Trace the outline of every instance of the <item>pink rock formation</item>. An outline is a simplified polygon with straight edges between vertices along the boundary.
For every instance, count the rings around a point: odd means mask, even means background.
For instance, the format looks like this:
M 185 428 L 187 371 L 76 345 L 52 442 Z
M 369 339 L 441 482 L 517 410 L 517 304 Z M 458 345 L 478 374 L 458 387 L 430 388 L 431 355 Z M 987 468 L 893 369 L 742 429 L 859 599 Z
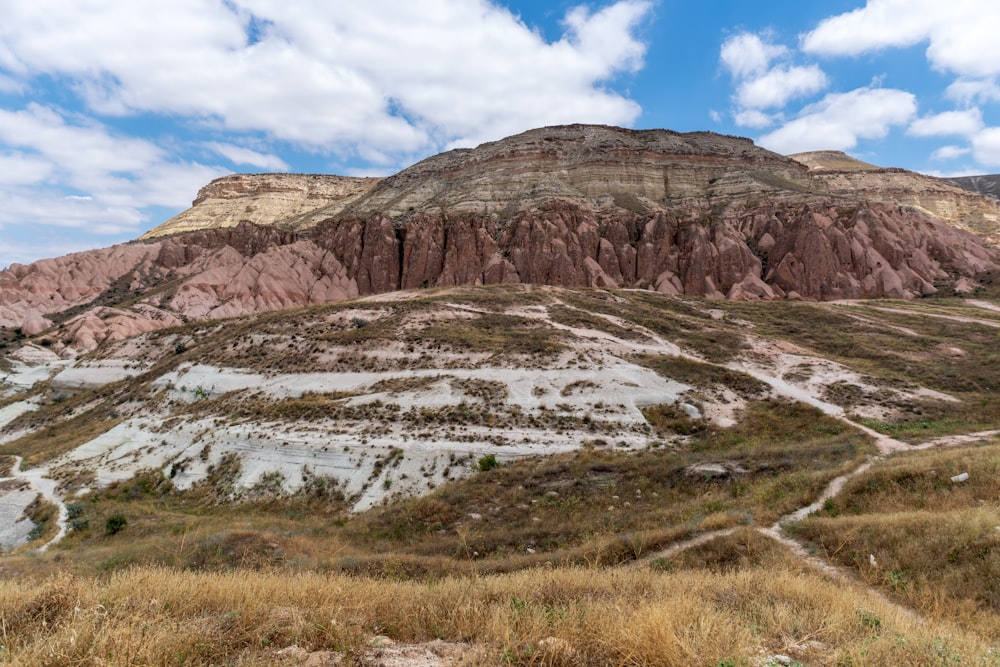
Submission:
M 736 299 L 914 297 L 973 282 L 979 273 L 998 267 L 1000 254 L 981 239 L 913 209 L 814 190 L 807 166 L 754 146 L 747 140 L 702 133 L 638 132 L 605 127 L 573 126 L 534 131 L 475 149 L 438 155 L 378 184 L 343 213 L 300 233 L 246 223 L 82 253 L 0 271 L 0 327 L 20 327 L 28 335 L 44 334 L 77 350 L 91 349 L 104 340 L 192 320 L 226 317 L 340 300 L 403 288 L 519 282 L 572 286 L 645 288 L 661 292 Z M 234 207 L 243 206 L 239 192 L 234 192 Z

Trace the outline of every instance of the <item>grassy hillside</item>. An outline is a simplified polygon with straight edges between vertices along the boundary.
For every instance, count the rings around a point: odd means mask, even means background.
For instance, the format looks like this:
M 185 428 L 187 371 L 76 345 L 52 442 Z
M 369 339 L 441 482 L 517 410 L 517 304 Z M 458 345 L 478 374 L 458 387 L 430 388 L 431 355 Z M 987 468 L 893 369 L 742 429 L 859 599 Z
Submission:
M 39 406 L 0 425 L 0 474 L 15 475 L 13 455 L 57 481 L 70 529 L 43 554 L 32 551 L 57 533 L 55 506 L 39 503 L 37 541 L 0 556 L 0 652 L 10 664 L 320 664 L 340 656 L 350 664 L 369 664 L 431 646 L 462 664 L 581 665 L 765 665 L 779 654 L 805 665 L 996 664 L 1000 652 L 996 478 L 1000 438 L 979 432 L 1000 428 L 1000 311 L 958 299 L 843 304 L 737 303 L 672 298 L 636 291 L 499 288 L 432 290 L 159 331 L 106 347 L 79 363 L 96 373 L 124 360 L 130 371 L 95 388 L 71 389 L 54 379 L 0 405 L 5 410 L 28 396 Z M 365 493 L 379 498 L 371 509 L 352 511 Z M 790 515 L 813 502 L 819 511 L 805 518 Z M 262 469 L 285 455 L 296 467 Z M 786 543 L 767 532 L 779 520 Z

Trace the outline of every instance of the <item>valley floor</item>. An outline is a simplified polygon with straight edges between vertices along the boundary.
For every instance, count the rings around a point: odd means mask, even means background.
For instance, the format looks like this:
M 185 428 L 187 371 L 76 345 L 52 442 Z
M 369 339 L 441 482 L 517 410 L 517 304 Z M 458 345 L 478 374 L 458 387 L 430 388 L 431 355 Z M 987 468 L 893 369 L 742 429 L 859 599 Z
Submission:
M 147 664 L 157 655 L 170 664 L 741 664 L 995 664 L 1000 634 L 1000 518 L 995 477 L 1000 441 L 999 307 L 993 297 L 895 302 L 742 304 L 667 298 L 648 293 L 508 288 L 422 292 L 143 335 L 72 363 L 27 346 L 1 372 L 9 393 L 0 403 L 0 544 L 11 552 L 0 560 L 3 649 L 14 664 L 35 664 L 45 652 L 54 664 Z

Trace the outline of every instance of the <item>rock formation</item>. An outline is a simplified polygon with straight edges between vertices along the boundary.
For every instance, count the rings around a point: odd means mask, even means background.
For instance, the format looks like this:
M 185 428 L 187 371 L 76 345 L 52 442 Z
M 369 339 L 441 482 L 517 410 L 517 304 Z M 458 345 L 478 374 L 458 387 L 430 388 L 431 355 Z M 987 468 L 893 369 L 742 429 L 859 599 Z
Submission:
M 150 239 L 186 232 L 235 226 L 242 222 L 293 229 L 309 228 L 322 219 L 336 215 L 346 206 L 375 186 L 380 178 L 355 178 L 330 175 L 278 174 L 236 174 L 214 180 L 199 191 L 192 207 L 145 234 L 141 239 Z
M 1000 247 L 1000 201 L 994 198 L 981 196 L 986 191 L 977 191 L 973 183 L 988 187 L 988 177 L 979 177 L 966 187 L 953 179 L 945 180 L 901 169 L 877 167 L 850 157 L 840 151 L 820 151 L 789 156 L 810 167 L 810 174 L 821 188 L 832 194 L 860 198 L 892 205 L 910 207 L 958 227 L 984 236 L 993 245 Z
M 226 177 L 204 188 L 193 208 L 146 236 L 202 225 L 204 229 L 11 268 L 0 273 L 0 324 L 34 336 L 50 329 L 58 347 L 89 350 L 104 339 L 188 320 L 241 315 L 400 289 L 467 284 L 526 282 L 567 286 L 623 287 L 731 299 L 915 297 L 970 281 L 1000 264 L 1000 253 L 980 237 L 941 221 L 942 201 L 969 202 L 965 214 L 989 210 L 983 198 L 928 177 L 870 166 L 832 171 L 763 150 L 749 140 L 706 133 L 684 134 L 590 126 L 568 126 L 536 130 L 473 149 L 444 152 L 382 181 L 302 176 Z M 274 206 L 254 224 L 237 219 L 263 200 Z M 938 184 L 921 192 L 899 190 L 922 179 Z

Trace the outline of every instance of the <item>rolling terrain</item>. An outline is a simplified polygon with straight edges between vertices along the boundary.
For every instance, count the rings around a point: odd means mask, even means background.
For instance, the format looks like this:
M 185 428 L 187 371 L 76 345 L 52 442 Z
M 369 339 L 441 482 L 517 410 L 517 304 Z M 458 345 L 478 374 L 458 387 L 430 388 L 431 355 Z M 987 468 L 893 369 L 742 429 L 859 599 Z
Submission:
M 275 632 L 276 645 L 229 638 L 230 628 L 189 618 L 191 637 L 226 636 L 227 656 L 259 661 L 325 659 L 377 660 L 366 626 L 393 640 L 400 655 L 428 652 L 492 664 L 499 654 L 532 665 L 547 641 L 575 657 L 545 658 L 557 664 L 627 660 L 610 637 L 584 639 L 581 625 L 532 616 L 536 587 L 593 613 L 600 586 L 732 585 L 756 576 L 761 595 L 779 585 L 829 591 L 824 606 L 863 605 L 866 615 L 847 609 L 843 628 L 774 617 L 765 636 L 714 646 L 697 637 L 667 642 L 670 651 L 722 661 L 790 654 L 803 664 L 830 664 L 866 649 L 888 665 L 902 640 L 918 663 L 943 647 L 961 657 L 985 655 L 998 627 L 990 555 L 996 552 L 995 490 L 989 481 L 998 440 L 997 355 L 1000 299 L 985 289 L 974 299 L 826 303 L 708 301 L 635 291 L 496 286 L 420 290 L 258 316 L 192 324 L 141 334 L 76 360 L 63 360 L 42 345 L 24 345 L 8 358 L 0 451 L 11 469 L 5 488 L 17 489 L 6 518 L 28 543 L 3 559 L 10 578 L 73 571 L 72 590 L 86 600 L 89 577 L 113 576 L 123 587 L 144 568 L 172 568 L 163 581 L 187 571 L 240 571 L 266 589 L 266 577 L 333 576 L 370 577 L 371 595 L 434 595 L 417 582 L 446 576 L 449 587 L 488 576 L 502 598 L 524 600 L 528 608 L 507 618 L 509 639 L 493 624 L 472 632 L 444 620 L 436 632 L 387 619 L 386 610 L 361 612 L 349 637 L 303 633 L 321 609 L 304 599 L 277 621 L 262 610 L 246 633 Z M 906 535 L 933 530 L 943 552 L 967 555 L 924 558 Z M 85 620 L 67 617 L 28 643 L 51 647 Z M 718 623 L 751 624 L 742 608 L 718 609 Z M 380 591 L 386 578 L 414 582 L 410 593 Z M 884 500 L 859 501 L 874 484 Z M 275 654 L 295 643 L 308 651 Z M 198 659 L 223 660 L 213 648 Z M 112 640 L 97 632 L 92 648 Z M 572 579 L 590 570 L 589 584 Z M 44 557 L 24 550 L 47 546 Z M 960 562 L 962 577 L 946 576 Z M 948 481 L 966 471 L 968 483 Z
M 11 664 L 469 665 L 823 665 L 996 664 L 1000 649 L 1000 517 L 995 479 L 1000 441 L 1000 258 L 990 233 L 996 201 L 908 171 L 882 169 L 831 151 L 783 158 L 732 136 L 567 125 L 435 156 L 385 180 L 287 175 L 234 175 L 205 186 L 192 208 L 133 243 L 0 271 L 0 655 Z

